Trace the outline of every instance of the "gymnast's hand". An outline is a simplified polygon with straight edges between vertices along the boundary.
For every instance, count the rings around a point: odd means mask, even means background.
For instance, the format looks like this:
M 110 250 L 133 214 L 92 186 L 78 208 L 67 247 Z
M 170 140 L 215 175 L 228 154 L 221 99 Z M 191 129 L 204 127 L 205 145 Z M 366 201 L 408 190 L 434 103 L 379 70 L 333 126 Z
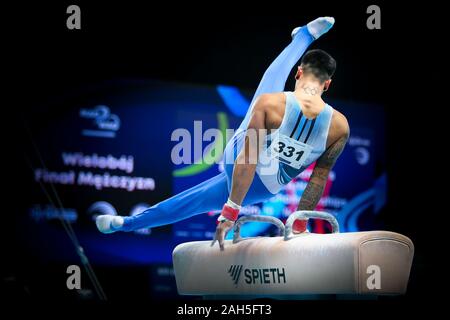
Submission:
M 228 220 L 223 220 L 218 223 L 213 241 L 212 240 L 211 246 L 213 246 L 217 240 L 219 242 L 219 246 L 221 251 L 225 250 L 224 249 L 224 240 L 228 232 L 232 229 L 234 225 L 234 221 Z
M 213 241 L 212 240 L 211 246 L 213 246 L 217 240 L 219 242 L 220 250 L 223 251 L 224 249 L 224 240 L 228 232 L 232 229 L 234 225 L 234 221 L 236 221 L 241 207 L 229 199 L 223 206 L 221 214 L 218 219 L 218 223 Z

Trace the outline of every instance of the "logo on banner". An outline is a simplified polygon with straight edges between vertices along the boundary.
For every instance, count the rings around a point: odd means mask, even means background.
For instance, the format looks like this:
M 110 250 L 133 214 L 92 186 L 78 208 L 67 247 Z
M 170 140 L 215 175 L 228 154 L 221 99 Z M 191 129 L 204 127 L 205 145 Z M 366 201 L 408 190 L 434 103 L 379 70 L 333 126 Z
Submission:
M 369 162 L 370 158 L 370 154 L 368 149 L 363 147 L 359 147 L 354 150 L 357 163 L 363 166 L 367 164 Z
M 119 117 L 115 114 L 111 114 L 109 107 L 103 105 L 99 105 L 91 109 L 81 108 L 79 114 L 81 118 L 89 119 L 93 120 L 93 124 L 96 129 L 83 129 L 81 133 L 84 136 L 98 137 L 107 138 L 115 138 L 116 134 L 120 127 L 121 122 Z

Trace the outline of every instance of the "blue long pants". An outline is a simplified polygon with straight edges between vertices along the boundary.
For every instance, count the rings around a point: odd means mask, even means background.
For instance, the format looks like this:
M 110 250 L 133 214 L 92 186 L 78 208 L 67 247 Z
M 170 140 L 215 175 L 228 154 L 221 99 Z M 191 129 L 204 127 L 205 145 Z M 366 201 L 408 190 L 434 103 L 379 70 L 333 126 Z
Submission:
M 215 210 L 220 210 L 227 200 L 231 187 L 233 168 L 234 164 L 225 164 L 225 171 L 220 174 L 148 208 L 140 214 L 125 218 L 121 231 L 131 231 L 143 228 L 149 228 L 174 223 L 188 218 L 195 215 Z M 302 27 L 297 33 L 290 43 L 276 58 L 265 72 L 252 100 L 246 115 L 239 128 L 246 129 L 250 118 L 251 110 L 256 99 L 260 94 L 280 92 L 284 91 L 286 81 L 291 71 L 314 39 L 308 31 L 306 27 Z M 273 196 L 265 187 L 256 173 L 255 176 L 242 205 L 257 203 L 268 199 Z M 234 151 L 232 156 L 234 160 L 240 150 L 226 145 L 224 158 L 227 152 Z M 243 143 L 235 145 L 240 147 Z M 233 143 L 233 137 L 229 143 Z

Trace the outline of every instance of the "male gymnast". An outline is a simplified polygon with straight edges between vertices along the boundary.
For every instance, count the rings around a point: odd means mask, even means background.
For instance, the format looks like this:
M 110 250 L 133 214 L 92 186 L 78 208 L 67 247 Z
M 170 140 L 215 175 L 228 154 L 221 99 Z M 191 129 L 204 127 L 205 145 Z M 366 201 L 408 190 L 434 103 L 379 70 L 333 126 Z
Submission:
M 330 17 L 322 17 L 292 31 L 292 41 L 272 63 L 266 71 L 256 91 L 246 115 L 235 135 L 230 139 L 224 151 L 224 172 L 153 206 L 137 215 L 125 217 L 112 215 L 97 216 L 96 225 L 101 232 L 131 231 L 143 228 L 149 228 L 173 223 L 201 213 L 222 209 L 212 246 L 218 240 L 220 249 L 224 250 L 224 239 L 228 231 L 232 228 L 242 206 L 265 201 L 277 194 L 282 188 L 315 161 L 316 163 L 309 181 L 298 205 L 298 210 L 314 210 L 322 195 L 329 173 L 344 148 L 349 136 L 349 126 L 345 116 L 323 101 L 322 93 L 328 90 L 336 67 L 336 61 L 327 53 L 322 50 L 311 50 L 303 55 L 310 44 L 328 31 L 334 25 L 334 19 Z M 294 92 L 283 92 L 289 73 L 302 56 L 301 62 L 295 76 L 296 80 Z M 297 220 L 293 227 L 293 233 L 301 233 L 307 231 L 307 220 Z

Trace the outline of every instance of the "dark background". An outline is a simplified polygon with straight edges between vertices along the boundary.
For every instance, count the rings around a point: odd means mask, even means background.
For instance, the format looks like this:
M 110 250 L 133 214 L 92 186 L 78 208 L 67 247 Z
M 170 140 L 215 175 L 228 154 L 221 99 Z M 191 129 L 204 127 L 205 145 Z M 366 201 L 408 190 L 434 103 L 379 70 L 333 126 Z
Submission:
M 436 103 L 436 97 L 445 90 L 445 83 L 440 83 L 438 77 L 443 71 L 447 54 L 439 48 L 444 38 L 438 39 L 444 20 L 438 17 L 441 9 L 431 3 L 419 6 L 409 2 L 394 5 L 383 2 L 335 3 L 297 1 L 290 3 L 262 3 L 250 5 L 216 2 L 208 5 L 139 3 L 130 2 L 108 3 L 77 1 L 51 4 L 19 4 L 3 12 L 6 18 L 5 72 L 3 76 L 6 84 L 2 132 L 5 150 L 10 150 L 3 176 L 7 191 L 3 214 L 5 227 L 2 233 L 4 278 L 14 275 L 19 281 L 5 290 L 9 297 L 21 299 L 29 297 L 24 287 L 51 292 L 66 275 L 58 275 L 58 268 L 38 264 L 35 257 L 21 254 L 21 242 L 15 235 L 15 213 L 21 206 L 20 199 L 27 196 L 28 186 L 21 183 L 30 174 L 22 155 L 27 143 L 21 124 L 21 111 L 46 112 L 36 102 L 50 98 L 53 94 L 83 84 L 119 77 L 148 78 L 169 81 L 209 84 L 227 84 L 254 90 L 264 70 L 289 39 L 292 28 L 327 14 L 336 18 L 335 28 L 325 38 L 312 45 L 327 51 L 337 59 L 338 67 L 331 89 L 327 94 L 330 98 L 374 102 L 384 105 L 387 116 L 386 134 L 389 183 L 388 205 L 380 215 L 388 229 L 407 235 L 414 241 L 416 252 L 408 294 L 399 300 L 403 302 L 434 302 L 443 297 L 438 291 L 443 281 L 438 262 L 437 236 L 445 233 L 445 221 L 432 211 L 443 210 L 437 180 L 444 182 L 445 164 L 432 144 L 445 128 L 437 124 L 445 106 Z M 82 12 L 82 30 L 67 30 L 65 10 L 69 4 L 79 4 Z M 382 14 L 382 30 L 366 29 L 366 7 L 371 4 L 379 4 Z M 130 282 L 141 278 L 139 270 L 120 270 Z M 128 294 L 130 298 L 138 298 L 145 289 L 145 283 Z M 105 284 L 105 290 L 120 291 L 120 282 L 113 288 Z M 107 277 L 107 271 L 97 270 L 99 274 Z

